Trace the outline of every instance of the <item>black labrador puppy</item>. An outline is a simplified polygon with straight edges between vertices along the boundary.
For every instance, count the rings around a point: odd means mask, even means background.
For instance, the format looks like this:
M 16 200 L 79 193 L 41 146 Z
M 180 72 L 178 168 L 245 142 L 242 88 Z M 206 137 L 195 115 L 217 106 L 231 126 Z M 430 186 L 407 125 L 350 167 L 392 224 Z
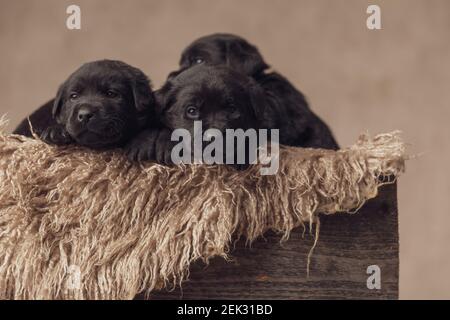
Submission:
M 155 108 L 155 98 L 148 78 L 143 72 L 121 61 L 102 60 L 84 64 L 70 76 L 60 87 L 55 98 L 36 110 L 29 118 L 34 131 L 47 143 L 56 145 L 77 144 L 96 149 L 102 149 L 122 146 L 142 128 L 149 125 L 154 120 Z M 20 125 L 15 129 L 14 133 L 28 136 L 32 136 L 29 126 L 28 119 L 24 119 Z
M 172 76 L 156 94 L 158 114 L 165 129 L 148 129 L 139 134 L 128 147 L 128 154 L 131 159 L 138 160 L 152 159 L 160 163 L 172 164 L 171 152 L 176 142 L 171 141 L 171 134 L 176 129 L 185 129 L 193 140 L 195 133 L 195 124 L 197 120 L 197 126 L 201 121 L 201 139 L 204 139 L 203 133 L 207 133 L 208 129 L 215 129 L 222 137 L 226 136 L 227 129 L 240 129 L 245 130 L 259 128 L 259 121 L 258 116 L 265 107 L 266 98 L 259 85 L 252 78 L 224 66 L 214 66 L 198 65 Z M 239 168 L 243 168 L 249 164 L 249 145 L 247 140 L 241 140 L 229 145 L 223 144 L 223 152 L 232 145 L 234 158 L 229 162 Z M 216 157 L 221 159 L 219 163 L 227 163 L 225 151 Z M 242 162 L 237 161 L 237 154 L 244 154 Z M 207 141 L 199 147 L 203 149 L 209 142 Z M 192 147 L 191 152 L 195 152 Z
M 240 37 L 232 34 L 213 34 L 197 39 L 181 52 L 180 70 L 170 73 L 169 79 L 186 69 L 198 64 L 217 65 L 225 65 L 235 70 L 254 78 L 264 90 L 270 106 L 265 110 L 262 125 L 268 129 L 279 128 L 280 132 L 280 143 L 293 146 L 332 149 L 339 149 L 338 145 L 327 125 L 315 114 L 311 111 L 303 94 L 292 85 L 286 78 L 275 72 L 267 72 L 269 67 L 256 47 Z

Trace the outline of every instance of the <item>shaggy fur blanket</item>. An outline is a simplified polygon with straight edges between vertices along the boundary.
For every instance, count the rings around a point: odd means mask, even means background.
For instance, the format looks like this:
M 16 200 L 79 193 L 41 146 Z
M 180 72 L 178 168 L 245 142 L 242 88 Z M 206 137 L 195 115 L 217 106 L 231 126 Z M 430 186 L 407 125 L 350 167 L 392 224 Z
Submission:
M 298 226 L 311 226 L 318 221 L 318 213 L 330 214 L 358 209 L 368 199 L 376 196 L 378 187 L 384 183 L 390 183 L 404 170 L 405 150 L 397 132 L 375 136 L 372 140 L 366 135 L 361 136 L 355 145 L 339 151 L 318 150 L 283 147 L 280 151 L 280 168 L 277 175 L 261 176 L 257 165 L 240 172 L 226 166 L 199 165 L 168 167 L 151 163 L 131 163 L 118 151 L 97 152 L 78 147 L 53 147 L 36 140 L 14 135 L 0 134 L 0 299 L 132 299 L 136 294 L 179 283 L 188 276 L 190 263 L 199 259 L 205 261 L 216 256 L 227 257 L 232 241 L 243 235 L 250 242 L 270 229 L 280 232 L 283 239 L 287 239 L 291 230 Z

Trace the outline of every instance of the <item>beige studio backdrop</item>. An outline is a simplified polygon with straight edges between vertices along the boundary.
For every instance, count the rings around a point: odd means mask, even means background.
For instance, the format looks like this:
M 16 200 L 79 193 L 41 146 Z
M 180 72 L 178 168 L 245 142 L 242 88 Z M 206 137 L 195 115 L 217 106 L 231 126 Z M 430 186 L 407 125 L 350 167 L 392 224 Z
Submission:
M 160 86 L 168 73 L 176 68 L 181 50 L 193 39 L 214 32 L 230 32 L 243 36 L 258 46 L 269 64 L 287 77 L 307 95 L 313 109 L 330 125 L 342 147 L 351 144 L 361 132 L 368 130 L 371 134 L 398 129 L 402 130 L 412 153 L 423 153 L 421 157 L 408 163 L 407 172 L 399 181 L 400 243 L 400 298 L 450 298 L 450 169 L 450 0 L 393 0 L 389 1 L 343 0 L 294 0 L 290 1 L 236 0 L 123 1 L 101 0 L 20 0 L 12 1 L 0 0 L 0 114 L 8 113 L 11 129 L 27 114 L 54 95 L 59 84 L 83 62 L 103 58 L 120 59 L 140 68 L 150 76 L 156 88 Z M 366 9 L 370 3 L 381 6 L 382 30 L 371 31 L 366 28 Z M 82 30 L 66 29 L 66 7 L 74 3 L 81 7 Z

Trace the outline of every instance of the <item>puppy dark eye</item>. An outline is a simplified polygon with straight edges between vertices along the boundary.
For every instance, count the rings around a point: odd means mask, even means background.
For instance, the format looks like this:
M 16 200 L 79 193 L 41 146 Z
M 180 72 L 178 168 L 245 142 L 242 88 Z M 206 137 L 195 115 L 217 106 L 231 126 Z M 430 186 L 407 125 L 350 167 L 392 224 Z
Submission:
M 106 96 L 110 98 L 114 98 L 118 97 L 118 93 L 112 90 L 107 90 L 106 92 Z
M 186 116 L 191 119 L 195 119 L 198 118 L 199 114 L 198 108 L 192 105 L 190 105 L 186 107 Z
M 71 101 L 72 100 L 76 100 L 78 97 L 78 93 L 71 93 L 70 96 Z
M 200 57 L 196 57 L 195 59 L 194 57 L 194 64 L 202 64 L 204 61 L 204 59 Z

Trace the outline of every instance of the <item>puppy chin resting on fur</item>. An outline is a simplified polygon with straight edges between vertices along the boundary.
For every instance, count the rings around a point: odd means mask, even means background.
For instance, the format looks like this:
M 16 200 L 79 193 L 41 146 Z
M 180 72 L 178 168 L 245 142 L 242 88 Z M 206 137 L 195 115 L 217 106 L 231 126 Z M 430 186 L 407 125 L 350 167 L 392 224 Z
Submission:
M 264 93 L 252 78 L 224 66 L 214 66 L 198 65 L 172 76 L 156 94 L 158 113 L 165 128 L 156 130 L 151 128 L 145 130 L 132 140 L 127 149 L 128 157 L 135 160 L 155 160 L 160 163 L 172 164 L 171 153 L 174 146 L 177 142 L 171 141 L 171 135 L 174 129 L 184 129 L 189 132 L 191 137 L 195 137 L 194 122 L 201 121 L 202 130 L 216 129 L 225 137 L 227 129 L 256 129 L 260 127 L 260 116 L 265 108 L 266 101 Z M 243 152 L 248 156 L 247 144 L 235 144 L 234 155 Z M 243 163 L 245 167 L 249 163 Z M 222 157 L 226 156 L 225 152 Z
M 73 73 L 69 77 L 60 87 L 55 98 L 35 111 L 29 118 L 33 129 L 46 143 L 59 145 L 76 144 L 96 149 L 114 148 L 122 146 L 144 127 L 153 121 L 155 110 L 155 101 L 149 80 L 143 72 L 121 61 L 103 60 L 86 63 Z M 16 129 L 13 133 L 32 136 L 27 118 Z

